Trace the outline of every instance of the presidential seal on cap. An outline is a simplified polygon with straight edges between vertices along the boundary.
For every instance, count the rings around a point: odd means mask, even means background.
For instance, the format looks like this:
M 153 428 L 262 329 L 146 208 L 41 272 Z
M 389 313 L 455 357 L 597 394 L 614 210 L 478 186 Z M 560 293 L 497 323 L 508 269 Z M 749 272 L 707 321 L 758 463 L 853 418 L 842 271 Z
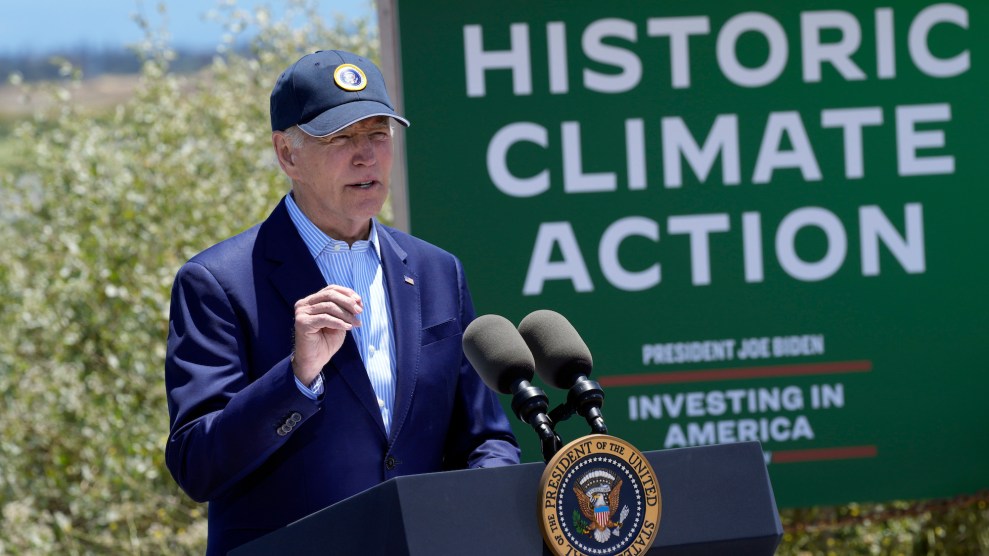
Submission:
M 321 137 L 333 134 L 352 124 L 369 117 L 382 116 L 390 117 L 404 126 L 409 126 L 409 121 L 396 113 L 388 96 L 383 76 L 377 66 L 365 58 L 346 51 L 329 50 L 320 51 L 304 56 L 282 73 L 276 82 L 270 97 L 270 116 L 273 131 L 283 131 L 296 125 L 309 135 Z
M 360 68 L 352 64 L 341 64 L 334 72 L 334 82 L 341 88 L 348 91 L 359 91 L 365 89 L 367 82 L 367 78 Z

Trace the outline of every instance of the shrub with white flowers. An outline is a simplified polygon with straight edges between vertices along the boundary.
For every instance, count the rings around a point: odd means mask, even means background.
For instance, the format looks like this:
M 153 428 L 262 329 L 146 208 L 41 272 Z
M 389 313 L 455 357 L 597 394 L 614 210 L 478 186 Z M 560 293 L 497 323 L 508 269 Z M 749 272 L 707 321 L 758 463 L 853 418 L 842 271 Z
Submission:
M 262 220 L 289 187 L 272 154 L 268 108 L 269 91 L 282 70 L 304 54 L 322 48 L 343 48 L 376 59 L 377 40 L 369 20 L 344 21 L 341 17 L 325 26 L 311 3 L 295 3 L 282 21 L 274 21 L 267 10 L 248 12 L 229 4 L 218 13 L 230 31 L 209 68 L 194 75 L 177 75 L 168 68 L 174 55 L 160 35 L 142 22 L 148 37 L 139 47 L 144 63 L 134 97 L 111 109 L 95 112 L 76 105 L 73 98 L 87 84 L 66 65 L 67 81 L 51 88 L 48 108 L 17 126 L 12 141 L 17 161 L 0 169 L 0 460 L 0 554 L 201 554 L 205 547 L 205 506 L 194 503 L 177 488 L 163 464 L 168 427 L 163 368 L 170 288 L 177 268 L 195 253 Z M 233 47 L 249 39 L 250 50 Z

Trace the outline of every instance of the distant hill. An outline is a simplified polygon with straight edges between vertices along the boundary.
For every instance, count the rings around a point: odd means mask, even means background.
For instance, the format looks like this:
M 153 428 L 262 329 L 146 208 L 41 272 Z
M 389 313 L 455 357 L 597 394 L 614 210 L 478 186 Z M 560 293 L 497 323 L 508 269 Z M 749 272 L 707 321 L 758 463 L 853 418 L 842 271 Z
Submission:
M 51 61 L 56 58 L 66 59 L 82 71 L 85 79 L 98 77 L 105 74 L 122 75 L 139 73 L 140 67 L 140 60 L 134 52 L 124 48 L 114 49 L 85 47 L 68 51 L 60 51 L 41 54 L 0 54 L 0 80 L 5 81 L 13 73 L 19 73 L 25 81 L 40 81 L 60 78 L 58 65 Z M 213 51 L 176 50 L 177 57 L 171 65 L 171 70 L 180 73 L 195 72 L 209 64 L 215 55 Z
M 72 87 L 72 98 L 75 106 L 87 109 L 100 110 L 113 107 L 129 99 L 138 85 L 140 75 L 135 74 L 106 74 L 91 78 L 87 78 L 77 87 Z M 25 96 L 22 88 L 0 83 L 0 145 L 5 136 L 10 132 L 10 121 L 51 107 L 54 101 L 50 95 L 41 93 Z

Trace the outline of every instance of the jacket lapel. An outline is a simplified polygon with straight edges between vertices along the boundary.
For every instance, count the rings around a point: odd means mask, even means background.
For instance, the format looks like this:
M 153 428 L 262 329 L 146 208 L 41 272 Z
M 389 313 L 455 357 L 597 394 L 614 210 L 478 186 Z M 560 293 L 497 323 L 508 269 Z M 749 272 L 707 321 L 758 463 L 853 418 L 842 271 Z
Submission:
M 391 235 L 391 230 L 379 224 L 378 229 L 385 283 L 389 298 L 396 351 L 396 391 L 390 441 L 394 441 L 401 429 L 410 409 L 417 379 L 422 326 L 421 319 L 421 301 L 417 276 L 409 264 L 408 255 Z
M 277 262 L 269 276 L 273 285 L 293 313 L 296 301 L 314 293 L 325 287 L 326 283 L 312 256 L 291 220 L 283 200 L 265 222 L 259 234 L 264 234 L 265 252 L 268 259 Z M 357 346 L 352 334 L 348 333 L 341 348 L 324 368 L 324 373 L 334 372 L 340 376 L 377 424 L 382 436 L 386 436 L 379 406 Z
M 325 282 L 309 251 L 291 220 L 283 200 L 263 224 L 259 232 L 260 239 L 264 242 L 265 254 L 266 258 L 274 262 L 269 278 L 284 301 L 294 312 L 294 306 L 297 301 L 325 287 Z

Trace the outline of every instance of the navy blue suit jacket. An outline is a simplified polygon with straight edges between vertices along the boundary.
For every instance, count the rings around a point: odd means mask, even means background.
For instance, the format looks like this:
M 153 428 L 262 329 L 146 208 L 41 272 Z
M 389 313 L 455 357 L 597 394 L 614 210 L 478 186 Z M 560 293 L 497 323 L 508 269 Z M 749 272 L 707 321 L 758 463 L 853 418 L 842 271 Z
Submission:
M 486 467 L 518 463 L 518 448 L 496 396 L 486 389 L 461 351 L 462 332 L 475 315 L 460 262 L 451 254 L 402 232 L 379 225 L 380 251 L 395 333 L 397 378 L 391 434 L 386 435 L 378 404 L 352 335 L 324 368 L 325 394 L 315 402 L 298 391 L 290 364 L 295 302 L 325 287 L 325 281 L 289 217 L 283 200 L 265 222 L 203 252 L 181 267 L 173 287 L 165 372 L 171 429 L 166 448 L 166 464 L 178 484 L 196 501 L 209 501 L 208 554 L 219 554 L 395 476 L 468 467 Z

